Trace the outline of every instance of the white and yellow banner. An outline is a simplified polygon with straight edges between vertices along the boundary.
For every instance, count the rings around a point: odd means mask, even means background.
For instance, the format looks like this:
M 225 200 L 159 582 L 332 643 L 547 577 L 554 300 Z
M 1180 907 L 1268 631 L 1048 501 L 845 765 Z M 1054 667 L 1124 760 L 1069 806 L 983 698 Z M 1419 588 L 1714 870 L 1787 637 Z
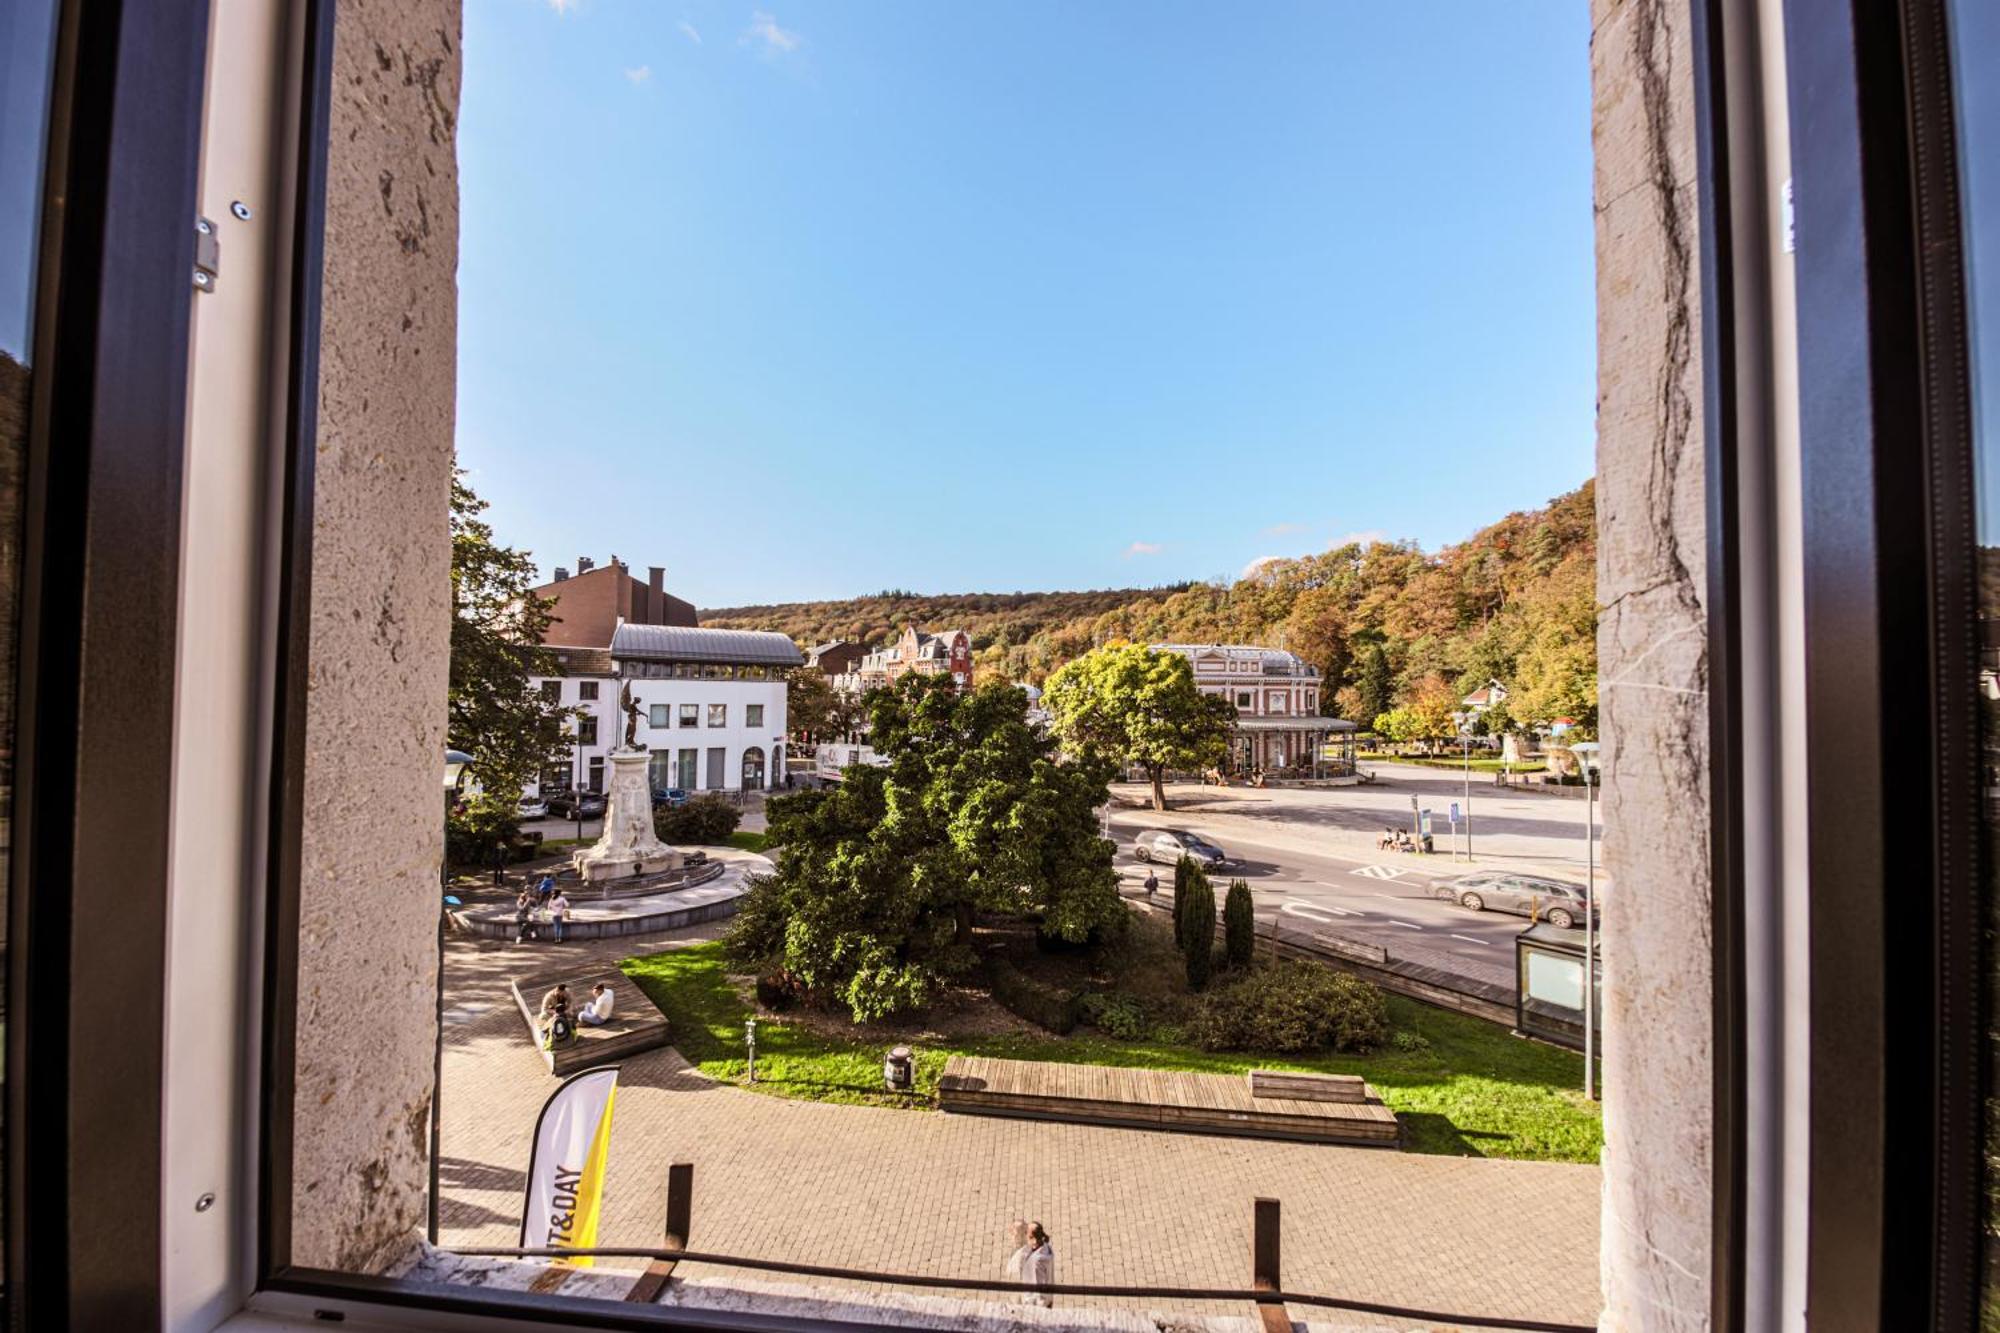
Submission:
M 589 1070 L 569 1078 L 548 1099 L 537 1122 L 529 1168 L 520 1242 L 522 1248 L 589 1248 L 596 1243 L 618 1066 Z M 580 1267 L 594 1264 L 590 1255 L 568 1261 Z

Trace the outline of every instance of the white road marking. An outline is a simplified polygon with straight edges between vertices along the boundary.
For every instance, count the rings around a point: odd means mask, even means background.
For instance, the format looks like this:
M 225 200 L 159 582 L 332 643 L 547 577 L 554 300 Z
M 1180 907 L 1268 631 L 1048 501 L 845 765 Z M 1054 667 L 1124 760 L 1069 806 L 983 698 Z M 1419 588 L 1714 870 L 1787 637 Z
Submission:
M 1404 927 L 1415 930 L 1423 930 L 1422 926 L 1391 918 L 1390 924 Z
M 1331 919 L 1320 913 L 1332 913 L 1338 916 L 1350 916 L 1358 914 L 1341 908 L 1318 904 L 1306 904 L 1295 902 L 1287 902 L 1281 906 L 1280 911 L 1284 913 L 1299 916 L 1323 924 L 1331 924 Z
M 1404 872 L 1403 868 L 1377 864 L 1364 864 L 1349 872 L 1359 876 L 1379 879 L 1392 880 L 1400 877 Z
M 1485 945 L 1490 945 L 1494 942 L 1473 937 L 1468 937 L 1460 934 L 1452 933 L 1451 937 L 1460 940 L 1471 943 Z
M 1391 901 L 1404 901 L 1403 896 L 1377 892 L 1371 896 L 1387 899 Z

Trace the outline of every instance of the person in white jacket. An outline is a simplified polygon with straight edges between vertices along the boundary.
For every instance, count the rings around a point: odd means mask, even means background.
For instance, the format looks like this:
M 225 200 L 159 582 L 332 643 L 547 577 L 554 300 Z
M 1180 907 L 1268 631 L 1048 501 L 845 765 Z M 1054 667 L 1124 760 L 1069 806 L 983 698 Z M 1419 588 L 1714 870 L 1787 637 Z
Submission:
M 1009 1228 L 1010 1252 L 1004 1267 L 1004 1276 L 1009 1283 L 1029 1283 L 1029 1261 L 1036 1247 L 1030 1242 L 1030 1225 L 1025 1219 L 1015 1218 Z M 1035 1303 L 1037 1298 L 1033 1292 L 1014 1292 L 1011 1297 L 1021 1303 Z
M 1055 1259 L 1050 1238 L 1039 1221 L 1030 1224 L 1029 1243 L 1032 1247 L 1024 1263 L 1025 1280 L 1042 1286 L 1052 1285 L 1056 1282 Z M 1027 1301 L 1049 1307 L 1053 1305 L 1053 1292 L 1027 1293 Z

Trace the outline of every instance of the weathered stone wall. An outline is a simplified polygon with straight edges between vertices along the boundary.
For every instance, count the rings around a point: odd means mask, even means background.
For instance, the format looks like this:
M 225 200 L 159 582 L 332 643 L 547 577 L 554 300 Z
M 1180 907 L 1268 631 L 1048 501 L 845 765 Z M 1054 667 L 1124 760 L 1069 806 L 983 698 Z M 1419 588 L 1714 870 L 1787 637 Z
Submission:
M 1711 1194 L 1709 857 L 1704 482 L 1698 297 L 1700 289 L 1692 69 L 1686 5 L 1666 0 L 1593 0 L 1592 74 L 1599 337 L 1598 463 L 1600 716 L 1605 762 L 1604 861 L 1617 892 L 1608 902 L 1604 961 L 1606 1130 L 1601 1266 L 1607 1330 L 1706 1328 Z
M 388 1261 L 420 1231 L 425 1215 L 431 1075 L 449 606 L 448 498 L 454 433 L 458 186 L 454 140 L 459 84 L 460 0 L 345 0 L 337 7 L 321 335 L 296 1058 L 294 1258 L 302 1264 L 367 1270 Z

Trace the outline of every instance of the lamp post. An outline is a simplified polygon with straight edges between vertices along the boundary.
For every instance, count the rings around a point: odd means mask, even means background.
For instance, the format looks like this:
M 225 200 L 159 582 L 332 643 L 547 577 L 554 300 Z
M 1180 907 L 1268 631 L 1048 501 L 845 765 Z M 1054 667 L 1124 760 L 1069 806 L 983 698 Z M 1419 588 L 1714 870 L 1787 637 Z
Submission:
M 1470 757 L 1471 723 L 1476 714 L 1468 713 L 1454 713 L 1453 718 L 1458 728 L 1463 747 L 1463 814 L 1465 829 L 1465 858 L 1468 864 L 1473 862 L 1472 827 L 1470 789 Z
M 1573 746 L 1586 789 L 1586 854 L 1587 866 L 1585 912 L 1586 922 L 1585 979 L 1583 1002 L 1584 1016 L 1584 1090 L 1588 1099 L 1595 1100 L 1598 1096 L 1595 1073 L 1596 1019 L 1595 955 L 1596 935 L 1594 885 L 1594 768 L 1598 747 L 1596 742 L 1585 742 Z
M 439 1161 L 441 1138 L 441 1112 L 442 1026 L 444 1007 L 444 952 L 446 915 L 450 907 L 460 905 L 460 900 L 446 891 L 450 883 L 450 859 L 448 824 L 440 869 L 440 900 L 436 928 L 437 967 L 435 989 L 435 1020 L 433 1086 L 429 1131 L 429 1162 L 430 1174 L 427 1207 L 427 1238 L 433 1244 L 437 1243 L 439 1228 Z M 472 756 L 461 751 L 448 749 L 445 753 L 443 776 L 443 794 L 447 821 Z

